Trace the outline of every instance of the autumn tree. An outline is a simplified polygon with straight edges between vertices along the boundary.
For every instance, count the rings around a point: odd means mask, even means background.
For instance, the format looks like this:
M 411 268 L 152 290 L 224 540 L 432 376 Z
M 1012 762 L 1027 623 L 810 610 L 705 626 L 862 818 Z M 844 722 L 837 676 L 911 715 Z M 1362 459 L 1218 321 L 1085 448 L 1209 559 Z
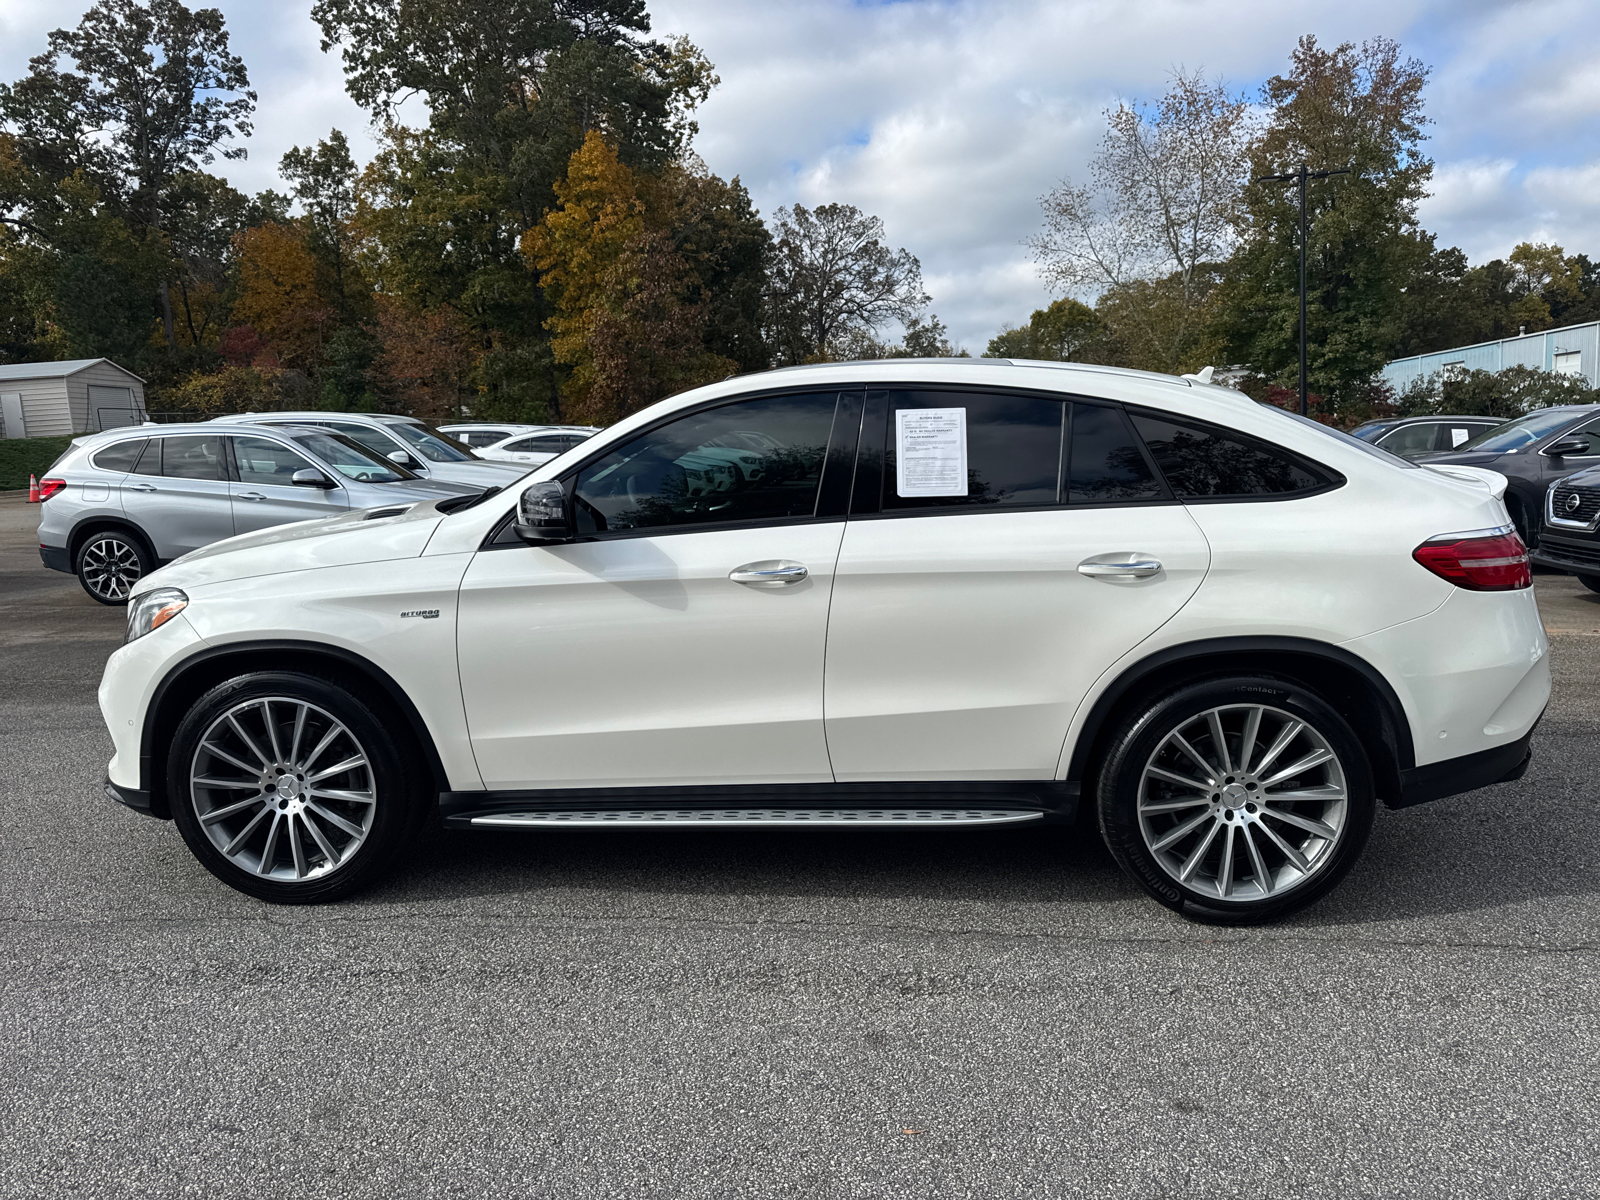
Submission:
M 847 341 L 873 338 L 878 330 L 893 320 L 908 324 L 922 313 L 931 298 L 923 291 L 920 263 L 906 248 L 891 250 L 885 242 L 882 220 L 850 205 L 834 203 L 809 210 L 800 205 L 777 210 L 777 232 L 769 272 L 769 314 L 772 350 L 780 363 L 788 366 L 838 355 Z
M 358 280 L 351 277 L 352 231 L 350 225 L 356 206 L 355 188 L 357 172 L 345 134 L 334 128 L 328 138 L 309 148 L 293 147 L 280 159 L 280 173 L 303 210 L 308 227 L 308 246 L 325 265 L 331 277 L 325 292 L 342 311 L 348 313 L 359 295 Z
M 461 416 L 463 401 L 471 391 L 470 378 L 480 353 L 460 316 L 447 307 L 420 308 L 399 297 L 380 295 L 377 302 L 377 321 L 382 348 L 373 367 L 385 399 L 400 410 L 435 419 Z
M 273 223 L 243 231 L 236 239 L 238 283 L 238 297 L 233 312 L 236 320 L 249 325 L 267 342 L 280 364 L 314 375 L 320 365 L 321 350 L 336 317 L 317 287 L 317 264 L 299 231 L 288 225 Z
M 986 357 L 1058 361 L 1081 361 L 1099 327 L 1100 321 L 1094 310 L 1075 299 L 1058 299 L 1043 309 L 1033 311 L 1026 326 L 1008 327 L 990 341 L 985 352 Z
M 1107 128 L 1085 184 L 1065 180 L 1043 199 L 1044 229 L 1030 243 L 1049 283 L 1063 291 L 1114 293 L 1119 300 L 1101 319 L 1114 326 L 1129 324 L 1118 340 L 1139 358 L 1126 364 L 1171 372 L 1188 368 L 1197 339 L 1209 320 L 1215 266 L 1231 252 L 1246 169 L 1245 148 L 1250 134 L 1249 105 L 1222 82 L 1179 71 L 1163 97 L 1153 105 L 1125 102 L 1106 112 Z

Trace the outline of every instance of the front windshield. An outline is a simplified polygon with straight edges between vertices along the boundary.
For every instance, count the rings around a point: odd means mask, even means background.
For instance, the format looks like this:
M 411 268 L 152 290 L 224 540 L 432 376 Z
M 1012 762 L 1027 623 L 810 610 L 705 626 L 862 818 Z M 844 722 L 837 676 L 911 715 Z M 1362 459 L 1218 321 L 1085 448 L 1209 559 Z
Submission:
M 1479 451 L 1503 453 L 1533 444 L 1572 420 L 1578 415 L 1569 410 L 1556 411 L 1546 410 L 1513 420 L 1477 435 L 1456 448 L 1457 452 Z
M 478 458 L 469 448 L 441 433 L 432 427 L 403 421 L 384 422 L 385 427 L 411 444 L 421 456 L 433 462 L 444 463 L 471 461 Z
M 418 478 L 415 474 L 398 465 L 387 460 L 344 435 L 332 433 L 300 433 L 292 435 L 294 441 L 309 450 L 326 464 L 347 478 L 361 482 L 386 483 Z
M 1376 422 L 1358 427 L 1350 431 L 1351 436 L 1369 442 L 1375 442 L 1385 433 L 1394 427 L 1396 423 L 1392 422 Z

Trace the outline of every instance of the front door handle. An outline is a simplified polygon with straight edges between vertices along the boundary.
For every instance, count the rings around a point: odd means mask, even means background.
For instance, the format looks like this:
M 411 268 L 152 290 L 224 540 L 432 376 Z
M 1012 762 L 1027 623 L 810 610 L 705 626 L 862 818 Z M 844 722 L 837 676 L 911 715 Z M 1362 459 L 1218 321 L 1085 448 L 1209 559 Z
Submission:
M 253 501 L 261 501 L 266 499 L 267 497 L 261 493 L 252 491 L 253 492 L 237 493 L 235 498 Z
M 126 485 L 126 490 L 138 492 L 148 493 L 157 491 L 158 489 L 152 485 L 142 484 L 135 484 L 133 485 Z
M 791 585 L 805 580 L 809 573 L 805 565 L 786 560 L 764 560 L 745 564 L 732 570 L 728 577 L 731 581 L 751 587 L 773 588 Z
M 1149 556 L 1132 552 L 1098 555 L 1080 562 L 1077 569 L 1080 574 L 1094 578 L 1125 579 L 1141 579 L 1153 577 L 1161 573 L 1163 566 L 1160 561 Z

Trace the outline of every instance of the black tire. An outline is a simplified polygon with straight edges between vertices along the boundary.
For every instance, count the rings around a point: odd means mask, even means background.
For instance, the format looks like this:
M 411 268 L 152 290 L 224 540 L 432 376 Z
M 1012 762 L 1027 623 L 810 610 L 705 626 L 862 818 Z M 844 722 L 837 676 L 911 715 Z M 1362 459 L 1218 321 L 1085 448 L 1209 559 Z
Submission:
M 177 728 L 166 764 L 171 815 L 190 849 L 208 870 L 235 889 L 269 902 L 285 904 L 327 903 L 352 894 L 376 882 L 416 838 L 433 801 L 431 773 L 398 719 L 336 681 L 298 672 L 262 671 L 236 677 L 213 687 L 196 701 Z M 250 780 L 247 765 L 265 780 L 278 773 L 280 784 L 259 784 L 257 804 L 251 808 L 249 789 L 229 785 L 222 789 L 198 786 L 191 770 L 205 781 L 223 770 L 243 783 Z M 330 777 L 339 797 L 370 795 L 372 800 L 329 799 L 327 794 L 309 791 L 317 775 L 353 755 L 365 757 L 364 765 Z M 232 857 L 212 839 L 245 838 Z M 297 752 L 293 724 L 302 705 L 307 710 Z M 331 738 L 321 758 L 304 747 L 325 735 Z M 259 816 L 257 833 L 243 834 L 243 825 Z M 295 784 L 289 780 L 302 760 L 307 764 Z M 228 806 L 242 809 L 236 817 L 217 813 Z M 266 714 L 270 714 L 278 737 L 267 731 Z M 253 852 L 258 864 L 251 870 L 245 861 Z M 359 841 L 346 831 L 361 827 Z M 244 749 L 253 743 L 259 748 L 253 756 Z M 226 724 L 230 712 L 239 727 Z M 207 735 L 218 740 L 201 747 Z
M 1314 902 L 1335 886 L 1360 856 L 1369 835 L 1376 805 L 1369 758 L 1348 723 L 1318 695 L 1298 683 L 1271 677 L 1223 677 L 1196 682 L 1145 703 L 1114 730 L 1095 787 L 1101 836 L 1119 865 L 1161 903 L 1195 921 L 1213 924 L 1253 924 L 1274 920 Z M 1203 787 L 1185 788 L 1145 774 L 1148 767 L 1161 767 L 1178 743 L 1169 738 L 1217 709 L 1230 762 L 1239 759 L 1250 709 L 1261 709 L 1256 729 L 1285 731 L 1297 721 L 1310 728 L 1289 741 L 1258 784 L 1255 774 L 1223 764 Z M 1276 786 L 1317 791 L 1318 801 L 1277 800 L 1278 808 L 1246 803 L 1271 794 L 1261 789 L 1291 759 L 1291 766 L 1323 751 L 1302 752 L 1315 744 L 1333 753 L 1332 765 L 1310 767 L 1302 774 L 1325 783 L 1300 782 L 1300 774 Z M 1334 838 L 1318 839 L 1276 816 L 1281 811 L 1337 830 Z M 1216 758 L 1213 735 L 1203 732 L 1188 744 L 1209 761 Z M 1161 857 L 1152 848 L 1193 821 L 1192 831 Z M 1198 865 L 1190 883 L 1183 882 L 1173 860 L 1193 854 Z M 1306 862 L 1303 871 L 1276 847 L 1286 841 Z M 1229 853 L 1238 850 L 1239 873 L 1221 862 L 1224 842 Z M 1267 758 L 1270 747 L 1257 746 L 1248 756 L 1257 764 Z M 1148 786 L 1153 807 L 1140 810 L 1140 796 Z M 1264 889 L 1250 863 L 1259 861 L 1267 881 Z M 1179 759 L 1184 776 L 1196 769 L 1187 758 Z M 1324 801 L 1322 793 L 1343 792 L 1338 802 Z M 1199 843 L 1223 834 L 1209 851 Z M 1237 876 L 1240 899 L 1231 898 Z M 1214 877 L 1208 880 L 1204 872 L 1214 863 Z M 1182 813 L 1158 811 L 1163 804 Z
M 74 571 L 85 592 L 99 603 L 111 606 L 125 606 L 136 581 L 156 567 L 155 555 L 141 537 L 123 529 L 107 529 L 90 534 L 83 538 L 74 557 Z
M 1521 500 L 1508 493 L 1505 498 L 1508 514 L 1517 533 L 1527 547 L 1531 549 L 1537 545 L 1537 530 L 1531 526 Z
M 1577 577 L 1582 586 L 1593 592 L 1600 593 L 1600 576 L 1590 575 L 1578 575 Z

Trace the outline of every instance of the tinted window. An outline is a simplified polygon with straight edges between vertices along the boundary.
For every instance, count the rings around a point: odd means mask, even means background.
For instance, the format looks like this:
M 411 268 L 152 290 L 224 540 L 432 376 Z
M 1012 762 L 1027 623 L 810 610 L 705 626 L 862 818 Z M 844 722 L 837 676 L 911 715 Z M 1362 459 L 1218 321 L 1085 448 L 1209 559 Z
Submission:
M 1439 426 L 1435 424 L 1424 422 L 1399 427 L 1381 439 L 1378 444 L 1392 453 L 1401 454 L 1424 452 L 1435 449 Z
M 813 514 L 836 402 L 836 392 L 754 399 L 698 412 L 638 437 L 584 469 L 577 477 L 575 495 L 579 533 L 658 527 L 805 517 Z
M 405 448 L 383 433 L 368 426 L 347 422 L 314 422 L 335 430 L 386 459 L 388 455 Z
M 240 481 L 245 483 L 292 486 L 295 471 L 314 469 L 311 463 L 291 449 L 275 441 L 261 437 L 239 436 L 232 439 L 235 461 Z
M 472 447 L 480 447 L 492 445 L 504 439 L 509 436 L 509 431 L 498 431 L 494 430 L 484 431 L 458 432 L 450 436 Z
M 96 452 L 92 457 L 91 462 L 96 468 L 107 471 L 124 472 L 132 470 L 148 440 L 143 438 L 119 442 Z
M 1240 497 L 1289 494 L 1321 487 L 1328 481 L 1311 471 L 1286 452 L 1216 427 L 1178 422 L 1139 413 L 1129 415 L 1173 491 L 1179 498 Z
M 1579 438 L 1589 442 L 1586 450 L 1570 457 L 1588 456 L 1600 453 L 1600 420 L 1595 420 L 1562 435 L 1562 440 L 1569 438 Z
M 1379 422 L 1360 426 L 1350 431 L 1351 436 L 1367 441 L 1376 442 L 1393 427 L 1392 423 Z
M 1459 448 L 1463 451 L 1504 452 L 1529 446 L 1580 416 L 1569 410 L 1539 412 L 1504 423 L 1469 440 Z
M 222 439 L 216 435 L 185 435 L 162 438 L 162 474 L 168 477 L 201 480 L 222 480 L 225 476 L 222 463 Z
M 293 435 L 293 440 L 313 453 L 324 463 L 345 477 L 359 481 L 379 483 L 418 478 L 414 473 L 388 460 L 349 438 L 336 434 L 305 433 Z
M 137 474 L 157 476 L 161 475 L 161 449 L 162 439 L 154 438 L 145 443 L 144 448 L 132 472 Z
M 1032 506 L 1055 504 L 1058 500 L 1058 481 L 1065 402 L 1040 398 L 979 393 L 898 391 L 888 393 L 889 401 L 882 506 L 885 511 L 927 507 Z M 948 452 L 965 440 L 965 492 L 929 495 L 916 493 L 941 487 L 952 493 L 962 486 Z M 947 413 L 934 428 L 910 414 Z M 917 446 L 938 440 L 943 448 L 933 452 L 936 462 Z
M 1162 499 L 1167 496 L 1165 490 L 1154 476 L 1122 413 L 1118 409 L 1085 404 L 1074 404 L 1072 417 L 1068 472 L 1067 500 L 1072 503 L 1110 503 Z
M 558 454 L 576 444 L 581 439 L 564 437 L 560 435 L 543 435 L 518 439 L 503 446 L 503 450 L 521 453 L 539 453 Z

